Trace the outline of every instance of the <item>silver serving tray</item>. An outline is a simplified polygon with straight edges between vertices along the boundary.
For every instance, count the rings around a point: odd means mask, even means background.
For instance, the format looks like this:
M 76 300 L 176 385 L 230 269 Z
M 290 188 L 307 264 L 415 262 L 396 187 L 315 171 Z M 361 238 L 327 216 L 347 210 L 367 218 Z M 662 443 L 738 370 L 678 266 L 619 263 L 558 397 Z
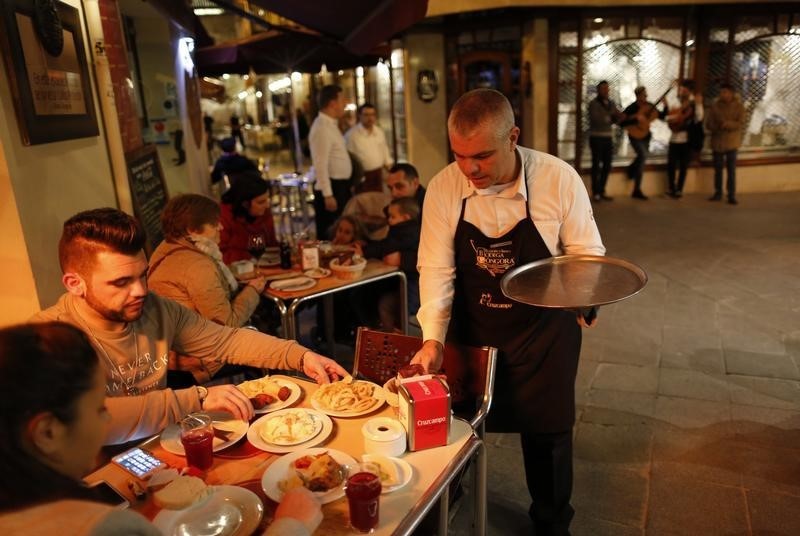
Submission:
M 643 289 L 647 282 L 647 275 L 643 269 L 629 261 L 605 256 L 583 255 L 564 255 L 543 259 L 520 266 L 508 272 L 501 280 L 501 290 L 505 296 L 516 301 L 540 307 L 577 309 L 593 307 L 617 302 L 635 295 Z

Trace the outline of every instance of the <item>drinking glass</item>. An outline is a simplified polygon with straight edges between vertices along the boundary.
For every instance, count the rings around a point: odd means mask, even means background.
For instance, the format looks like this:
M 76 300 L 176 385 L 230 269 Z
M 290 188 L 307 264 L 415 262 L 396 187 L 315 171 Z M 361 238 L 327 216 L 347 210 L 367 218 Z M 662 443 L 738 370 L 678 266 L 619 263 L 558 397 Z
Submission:
M 248 239 L 247 248 L 249 252 L 254 258 L 256 262 L 260 259 L 264 252 L 266 248 L 266 243 L 265 236 L 259 232 L 254 234 L 249 234 Z
M 374 465 L 360 464 L 352 469 L 346 483 L 345 492 L 348 500 L 350 523 L 351 527 L 360 533 L 372 533 L 377 526 L 379 521 L 379 507 L 382 485 L 379 476 L 375 473 Z
M 212 418 L 208 415 L 204 413 L 192 413 L 183 418 L 180 423 L 181 429 L 180 439 L 185 451 L 187 464 L 200 470 L 204 471 L 210 468 L 213 463 L 213 445 L 214 433 L 212 425 Z

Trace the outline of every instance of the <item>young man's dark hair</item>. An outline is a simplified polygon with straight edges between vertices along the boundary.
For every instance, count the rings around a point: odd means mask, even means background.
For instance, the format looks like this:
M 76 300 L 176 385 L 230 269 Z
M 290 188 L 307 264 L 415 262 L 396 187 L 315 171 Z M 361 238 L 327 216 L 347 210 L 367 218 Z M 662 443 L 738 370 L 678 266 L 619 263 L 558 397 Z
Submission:
M 401 171 L 404 173 L 406 180 L 410 181 L 416 178 L 418 179 L 419 175 L 417 169 L 412 165 L 408 163 L 398 163 L 393 165 L 389 171 L 389 173 L 395 173 Z
M 366 102 L 358 107 L 357 110 L 357 115 L 360 117 L 362 113 L 365 109 L 369 109 L 376 110 L 376 107 L 372 104 L 368 102 Z
M 606 80 L 601 80 L 601 81 L 597 83 L 596 88 L 597 89 L 604 85 L 608 85 L 608 81 Z
M 146 238 L 143 228 L 135 218 L 114 208 L 99 208 L 78 213 L 65 222 L 58 248 L 60 265 L 63 273 L 70 272 L 85 274 L 99 252 L 106 251 L 132 256 L 137 254 L 144 249 Z
M 325 109 L 331 101 L 336 100 L 342 91 L 341 87 L 337 85 L 325 85 L 320 91 L 318 98 L 318 106 L 321 111 Z

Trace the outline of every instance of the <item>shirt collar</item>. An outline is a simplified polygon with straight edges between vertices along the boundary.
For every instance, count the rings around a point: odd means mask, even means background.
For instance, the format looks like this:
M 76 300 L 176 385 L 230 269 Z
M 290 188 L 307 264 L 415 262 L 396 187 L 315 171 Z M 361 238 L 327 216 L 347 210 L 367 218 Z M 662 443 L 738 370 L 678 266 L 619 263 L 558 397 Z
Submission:
M 322 111 L 319 113 L 319 117 L 326 121 L 331 125 L 335 125 L 338 129 L 338 120 L 335 118 L 326 114 L 326 113 Z
M 463 173 L 459 173 L 466 187 L 462 187 L 462 199 L 476 195 L 496 195 L 499 197 L 512 198 L 519 194 L 524 200 L 528 199 L 526 186 L 523 179 L 526 175 L 526 162 L 518 147 L 516 150 L 521 162 L 520 172 L 513 186 L 503 188 L 503 187 L 494 186 L 486 189 L 476 189 L 473 185 L 466 177 Z

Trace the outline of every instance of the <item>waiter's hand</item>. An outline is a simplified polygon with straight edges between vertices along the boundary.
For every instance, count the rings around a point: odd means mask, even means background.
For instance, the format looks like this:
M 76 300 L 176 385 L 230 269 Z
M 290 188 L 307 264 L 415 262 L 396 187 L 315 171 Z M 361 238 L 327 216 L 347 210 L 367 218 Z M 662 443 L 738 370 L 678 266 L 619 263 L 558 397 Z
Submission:
M 335 212 L 337 209 L 338 205 L 335 197 L 331 196 L 328 196 L 324 197 L 324 205 L 326 210 L 330 212 Z
M 426 373 L 433 373 L 439 370 L 441 367 L 443 359 L 443 345 L 435 340 L 431 339 L 425 341 L 419 351 L 414 356 L 411 361 L 412 364 L 419 364 L 423 366 Z
M 583 328 L 589 328 L 597 326 L 597 309 L 598 308 L 594 307 L 586 309 L 579 309 L 576 314 L 577 321 L 579 325 Z
M 314 380 L 319 384 L 326 384 L 347 376 L 347 372 L 336 361 L 311 351 L 307 351 L 303 356 L 303 373 Z

